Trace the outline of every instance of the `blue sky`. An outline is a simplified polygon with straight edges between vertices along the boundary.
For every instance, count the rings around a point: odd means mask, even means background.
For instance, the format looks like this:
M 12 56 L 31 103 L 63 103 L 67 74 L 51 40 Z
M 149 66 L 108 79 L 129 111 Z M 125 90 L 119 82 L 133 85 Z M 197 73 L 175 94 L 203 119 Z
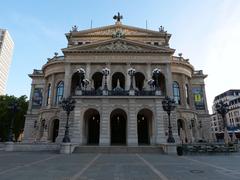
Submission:
M 148 29 L 158 30 L 159 26 L 163 25 L 168 32 L 172 34 L 170 44 L 172 48 L 176 49 L 176 54 L 182 52 L 184 57 L 189 58 L 191 63 L 195 66 L 196 70 L 201 69 L 209 75 L 206 81 L 206 88 L 209 110 L 211 106 L 214 97 L 220 93 L 229 89 L 240 89 L 239 78 L 239 64 L 240 21 L 240 1 L 236 0 L 203 0 L 199 1 L 181 0 L 150 0 L 146 1 L 140 0 L 68 0 L 43 0 L 39 1 L 27 0 L 10 0 L 1 2 L 0 11 L 0 27 L 8 29 L 15 43 L 14 55 L 10 71 L 7 89 L 7 94 L 12 94 L 17 96 L 24 95 L 29 96 L 31 81 L 27 74 L 31 73 L 33 69 L 40 69 L 44 63 L 46 63 L 48 57 L 52 57 L 55 51 L 61 53 L 60 49 L 66 47 L 66 40 L 64 33 L 68 32 L 74 24 L 81 29 L 89 28 L 92 20 L 94 27 L 109 25 L 114 23 L 113 17 L 118 11 L 124 16 L 123 24 L 145 28 L 146 20 L 148 20 Z

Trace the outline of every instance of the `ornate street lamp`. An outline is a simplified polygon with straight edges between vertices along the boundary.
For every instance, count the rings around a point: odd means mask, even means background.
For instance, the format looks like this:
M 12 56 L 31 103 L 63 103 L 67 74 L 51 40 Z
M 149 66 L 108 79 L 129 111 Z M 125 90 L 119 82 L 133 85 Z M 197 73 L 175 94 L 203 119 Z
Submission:
M 161 72 L 159 68 L 155 68 L 152 72 L 153 76 L 155 80 L 155 84 L 156 88 L 155 91 L 156 89 L 156 95 L 161 95 L 161 93 L 159 83 L 159 79 Z
M 66 110 L 67 115 L 67 119 L 65 129 L 64 137 L 62 141 L 62 142 L 67 143 L 71 142 L 70 141 L 69 132 L 69 118 L 70 112 L 74 110 L 75 106 L 75 100 L 70 97 L 66 98 L 68 99 L 63 98 L 63 100 L 61 102 L 62 107 L 65 112 Z
M 135 76 L 136 70 L 135 69 L 131 67 L 131 68 L 128 69 L 128 74 L 130 77 L 130 84 L 129 95 L 135 95 L 135 92 L 133 86 L 133 77 Z
M 13 141 L 13 126 L 17 111 L 20 109 L 18 106 L 17 102 L 14 102 L 8 106 L 8 109 L 12 112 L 12 116 L 10 124 L 9 134 L 8 137 L 8 141 L 11 142 Z
M 224 134 L 224 140 L 227 138 L 229 137 L 226 137 L 228 132 L 227 131 L 226 119 L 226 115 L 228 112 L 229 111 L 228 104 L 224 103 L 222 102 L 224 101 L 221 101 L 215 105 L 215 107 L 217 111 L 217 113 L 219 113 L 222 117 L 223 122 Z
M 168 137 L 167 142 L 170 143 L 174 143 L 175 141 L 175 140 L 172 133 L 172 128 L 170 119 L 171 111 L 173 111 L 175 108 L 176 107 L 174 99 L 171 99 L 171 98 L 167 96 L 162 102 L 163 108 L 163 110 L 167 112 L 168 116 Z
M 104 95 L 108 95 L 108 90 L 107 81 L 107 77 L 110 73 L 110 69 L 109 69 L 106 67 L 102 69 L 103 76 L 105 77 L 104 83 L 103 94 Z

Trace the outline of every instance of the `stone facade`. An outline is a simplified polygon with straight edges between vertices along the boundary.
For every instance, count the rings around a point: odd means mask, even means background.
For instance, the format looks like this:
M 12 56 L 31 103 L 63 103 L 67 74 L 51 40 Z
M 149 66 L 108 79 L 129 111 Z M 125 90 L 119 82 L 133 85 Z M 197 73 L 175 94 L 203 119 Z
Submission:
M 195 71 L 188 59 L 184 59 L 181 54 L 177 57 L 173 55 L 175 51 L 168 46 L 171 35 L 162 29 L 155 31 L 138 28 L 124 25 L 118 21 L 113 25 L 80 31 L 75 27 L 66 35 L 68 42 L 67 48 L 62 49 L 64 56 L 58 56 L 57 52 L 53 58 L 49 58 L 47 63 L 39 70 L 35 70 L 29 75 L 32 79 L 32 83 L 29 107 L 27 113 L 24 134 L 24 142 L 61 142 L 64 135 L 66 120 L 66 113 L 62 109 L 59 103 L 62 98 L 73 97 L 76 102 L 74 111 L 70 115 L 70 134 L 71 142 L 79 145 L 94 144 L 102 145 L 121 144 L 132 146 L 143 144 L 153 145 L 166 143 L 168 132 L 168 117 L 162 106 L 162 101 L 166 95 L 172 97 L 179 103 L 171 115 L 171 120 L 173 128 L 173 135 L 176 141 L 179 142 L 179 131 L 181 127 L 189 143 L 201 139 L 209 140 L 210 122 L 207 105 L 204 82 L 205 76 L 202 71 Z M 103 75 L 102 70 L 107 67 L 110 71 L 108 76 Z M 129 75 L 129 68 L 135 68 L 134 77 Z M 158 74 L 153 74 L 153 70 L 158 70 Z

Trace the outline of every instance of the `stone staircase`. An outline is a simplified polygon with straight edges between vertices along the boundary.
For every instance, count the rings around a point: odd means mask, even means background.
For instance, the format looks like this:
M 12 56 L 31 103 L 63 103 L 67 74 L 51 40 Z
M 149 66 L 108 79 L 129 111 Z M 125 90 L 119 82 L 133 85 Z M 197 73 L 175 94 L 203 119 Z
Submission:
M 163 154 L 164 152 L 162 147 L 158 146 L 78 146 L 74 149 L 73 153 L 159 153 Z

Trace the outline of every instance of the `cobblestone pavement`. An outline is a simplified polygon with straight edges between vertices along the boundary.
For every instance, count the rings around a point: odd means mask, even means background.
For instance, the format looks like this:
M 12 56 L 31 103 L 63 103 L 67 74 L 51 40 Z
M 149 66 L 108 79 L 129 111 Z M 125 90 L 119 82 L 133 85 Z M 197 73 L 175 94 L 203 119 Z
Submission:
M 225 180 L 240 179 L 240 153 L 211 155 L 202 155 L 180 156 L 156 154 L 77 154 L 65 155 L 47 152 L 8 152 L 0 151 L 0 180 L 36 180 L 40 179 L 53 180 L 75 180 L 79 179 L 86 180 L 92 180 L 96 179 L 103 180 L 153 180 L 157 179 L 168 180 L 203 180 L 207 179 L 212 180 Z

